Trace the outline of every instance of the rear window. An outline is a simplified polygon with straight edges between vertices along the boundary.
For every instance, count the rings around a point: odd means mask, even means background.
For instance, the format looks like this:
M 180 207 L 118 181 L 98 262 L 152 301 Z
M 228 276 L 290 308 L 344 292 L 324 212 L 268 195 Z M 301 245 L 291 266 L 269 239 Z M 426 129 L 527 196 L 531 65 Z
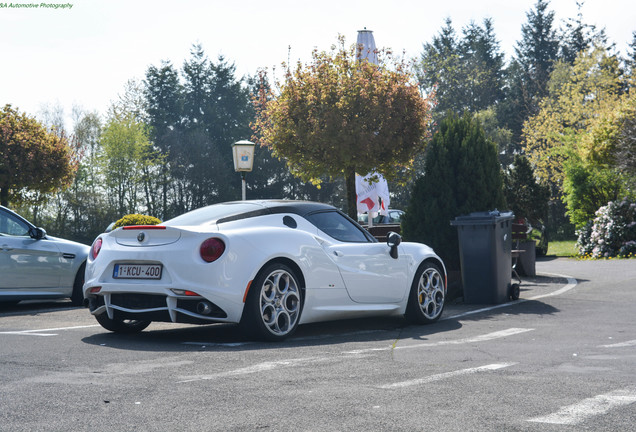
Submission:
M 165 222 L 161 225 L 172 226 L 195 226 L 212 224 L 221 219 L 225 219 L 235 217 L 247 213 L 252 213 L 260 211 L 266 211 L 261 205 L 250 203 L 229 203 L 217 204 L 197 209 L 176 217 Z

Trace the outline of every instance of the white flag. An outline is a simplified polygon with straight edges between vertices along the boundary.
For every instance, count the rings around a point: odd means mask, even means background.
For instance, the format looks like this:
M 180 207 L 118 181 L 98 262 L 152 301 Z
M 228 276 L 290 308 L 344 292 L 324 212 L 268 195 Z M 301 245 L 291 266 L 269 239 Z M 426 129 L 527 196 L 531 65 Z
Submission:
M 357 212 L 362 213 L 368 212 L 370 214 L 378 213 L 386 215 L 390 204 L 390 199 L 388 186 L 387 182 L 381 174 L 375 173 L 369 173 L 364 178 L 357 174 L 356 175 Z M 369 178 L 376 176 L 380 179 L 376 182 L 369 182 Z

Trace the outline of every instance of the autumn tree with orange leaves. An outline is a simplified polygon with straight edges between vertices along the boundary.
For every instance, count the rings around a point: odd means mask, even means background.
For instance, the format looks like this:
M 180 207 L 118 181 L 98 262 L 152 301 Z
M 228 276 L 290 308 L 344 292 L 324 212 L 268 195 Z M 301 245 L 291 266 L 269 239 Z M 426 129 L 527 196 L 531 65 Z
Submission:
M 52 192 L 69 185 L 72 181 L 77 168 L 77 162 L 66 138 L 47 131 L 37 120 L 17 111 L 9 105 L 5 105 L 0 111 L 0 204 L 7 207 L 10 199 L 15 202 L 20 200 L 25 192 Z
M 309 64 L 298 63 L 294 69 L 285 66 L 284 79 L 273 86 L 261 85 L 262 90 L 256 99 L 257 117 L 253 125 L 256 141 L 272 150 L 273 155 L 286 161 L 291 172 L 302 179 L 317 184 L 323 176 L 345 178 L 348 215 L 356 219 L 355 174 L 380 173 L 389 181 L 395 179 L 400 172 L 411 167 L 416 154 L 424 150 L 428 138 L 431 119 L 432 99 L 422 95 L 409 65 L 403 61 L 394 59 L 388 50 L 378 52 L 379 65 L 357 60 L 360 47 L 353 45 L 347 50 L 343 36 L 338 38 L 338 45 L 332 46 L 330 52 L 314 50 Z M 261 80 L 266 81 L 265 73 L 261 72 Z

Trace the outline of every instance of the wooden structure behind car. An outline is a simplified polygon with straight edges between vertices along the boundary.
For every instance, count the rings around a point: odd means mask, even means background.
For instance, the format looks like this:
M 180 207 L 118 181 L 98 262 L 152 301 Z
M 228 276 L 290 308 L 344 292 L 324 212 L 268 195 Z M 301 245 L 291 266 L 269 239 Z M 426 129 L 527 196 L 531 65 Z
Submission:
M 376 225 L 369 227 L 366 225 L 363 226 L 371 235 L 381 242 L 387 242 L 387 234 L 390 232 L 395 232 L 399 234 L 401 233 L 401 224 L 382 224 L 380 225 Z

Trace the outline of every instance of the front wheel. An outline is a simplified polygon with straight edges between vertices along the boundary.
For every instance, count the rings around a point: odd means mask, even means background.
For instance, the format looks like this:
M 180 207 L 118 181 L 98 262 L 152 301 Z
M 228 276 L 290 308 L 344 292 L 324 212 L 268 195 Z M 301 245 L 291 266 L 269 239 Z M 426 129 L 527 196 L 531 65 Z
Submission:
M 406 317 L 409 321 L 422 324 L 435 322 L 440 318 L 445 304 L 445 291 L 443 274 L 437 265 L 430 262 L 426 262 L 420 266 L 413 281 L 406 310 Z
M 286 265 L 278 263 L 274 263 L 265 267 L 258 273 L 251 286 L 244 308 L 241 325 L 247 334 L 262 340 L 273 341 L 280 341 L 290 336 L 297 328 L 300 317 L 302 305 L 302 293 L 298 278 L 294 271 Z
M 101 326 L 107 330 L 117 333 L 126 334 L 132 334 L 141 332 L 150 325 L 151 321 L 137 320 L 109 319 L 107 313 L 102 313 L 95 316 L 96 319 Z

